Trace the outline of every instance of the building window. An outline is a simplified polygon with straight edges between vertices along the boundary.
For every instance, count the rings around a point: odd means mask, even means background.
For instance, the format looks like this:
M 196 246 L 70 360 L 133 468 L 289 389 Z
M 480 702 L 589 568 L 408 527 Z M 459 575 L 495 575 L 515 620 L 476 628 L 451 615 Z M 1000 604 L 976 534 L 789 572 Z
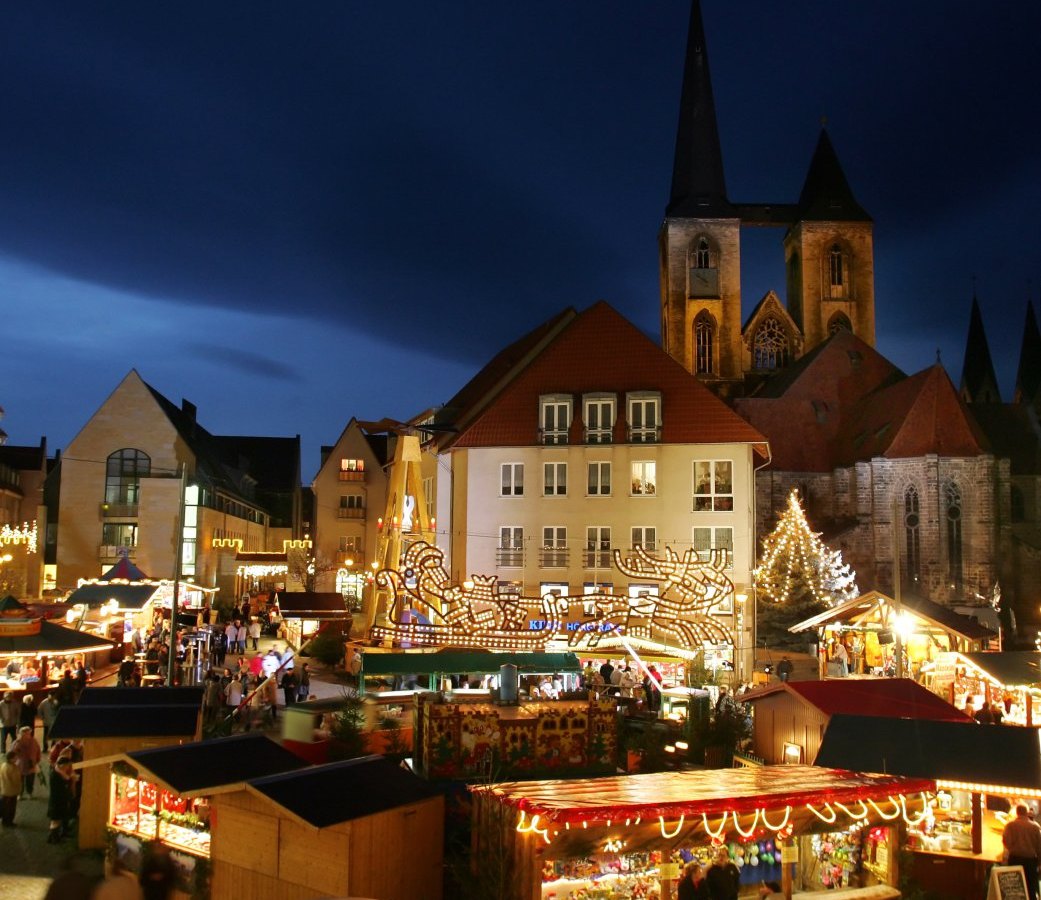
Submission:
M 689 289 L 688 293 L 690 297 L 719 297 L 719 274 L 717 262 L 710 243 L 706 237 L 701 236 L 692 243 L 688 251 Z
M 542 443 L 547 444 L 567 444 L 572 415 L 572 402 L 570 397 L 548 395 L 540 398 L 540 432 Z
M 962 581 L 962 505 L 960 493 L 956 485 L 948 482 L 944 490 L 944 500 L 947 528 L 947 545 L 950 580 L 954 588 L 960 588 Z
M 609 496 L 611 492 L 611 462 L 591 462 L 587 464 L 588 482 L 588 495 L 593 496 Z
M 733 462 L 728 460 L 702 460 L 694 462 L 694 497 L 693 510 L 697 512 L 702 511 L 732 511 L 734 507 L 733 484 Z
M 108 456 L 106 467 L 105 503 L 128 506 L 135 506 L 139 503 L 140 479 L 150 476 L 150 457 L 143 452 L 135 449 L 122 449 Z
M 906 490 L 904 496 L 904 516 L 907 570 L 908 579 L 912 584 L 916 584 L 920 581 L 921 571 L 920 524 L 920 498 L 916 487 L 910 485 Z
M 542 549 L 540 553 L 540 565 L 544 567 L 566 567 L 568 562 L 566 526 L 545 526 L 543 532 Z
M 363 481 L 365 474 L 364 460 L 360 459 L 342 458 L 340 459 L 339 481 Z
M 607 569 L 611 568 L 611 528 L 602 526 L 592 526 L 587 528 L 587 536 L 583 564 L 584 568 Z
M 656 492 L 656 461 L 633 461 L 631 465 L 631 495 L 653 496 Z
M 840 245 L 837 243 L 832 245 L 829 255 L 829 275 L 830 297 L 835 298 L 846 297 L 848 276 L 845 255 Z
M 852 332 L 852 326 L 850 321 L 846 315 L 842 313 L 836 313 L 830 319 L 828 325 L 828 335 L 831 336 L 839 332 Z
M 615 421 L 615 400 L 613 396 L 588 396 L 583 399 L 583 415 L 585 427 L 585 442 L 590 444 L 611 443 L 613 435 L 613 429 Z
M 633 549 L 641 548 L 648 552 L 654 552 L 656 548 L 656 527 L 636 526 L 631 529 L 631 545 Z
M 360 536 L 339 536 L 339 551 L 343 553 L 350 553 L 361 554 L 363 547 L 363 538 Z
M 133 523 L 104 523 L 102 527 L 102 544 L 108 547 L 115 547 L 132 548 L 137 546 L 138 536 L 138 526 Z
M 524 465 L 521 463 L 507 463 L 501 465 L 501 485 L 500 496 L 523 496 L 523 481 Z
M 363 495 L 357 494 L 353 494 L 349 495 L 344 495 L 340 497 L 340 508 L 357 509 L 364 508 L 364 499 Z
M 782 367 L 787 363 L 789 354 L 788 337 L 779 320 L 771 316 L 764 319 L 756 330 L 754 339 L 753 354 L 753 364 L 756 369 L 770 370 Z
M 694 324 L 694 374 L 711 374 L 715 373 L 714 360 L 715 336 L 716 328 L 714 320 L 708 312 L 702 311 L 696 316 Z
M 567 464 L 562 462 L 560 463 L 544 463 L 544 496 L 562 496 L 567 494 Z
M 629 441 L 635 443 L 657 442 L 660 436 L 661 416 L 661 396 L 657 393 L 651 394 L 639 393 L 627 395 L 627 418 L 629 426 Z
M 693 527 L 692 532 L 692 546 L 701 562 L 710 562 L 714 551 L 726 551 L 726 568 L 733 568 L 733 529 L 729 527 Z
M 497 551 L 497 565 L 504 567 L 521 567 L 523 563 L 523 528 L 519 526 L 501 526 L 500 531 L 500 539 Z
M 423 492 L 426 506 L 426 512 L 428 520 L 433 520 L 435 508 L 434 477 L 427 477 L 422 479 Z

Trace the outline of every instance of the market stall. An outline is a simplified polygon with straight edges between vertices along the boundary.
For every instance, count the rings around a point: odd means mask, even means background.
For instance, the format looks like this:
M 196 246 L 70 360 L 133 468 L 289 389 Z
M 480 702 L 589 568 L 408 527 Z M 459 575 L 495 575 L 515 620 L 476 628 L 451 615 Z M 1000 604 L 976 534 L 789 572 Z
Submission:
M 476 866 L 499 856 L 504 846 L 513 876 L 508 900 L 563 900 L 584 891 L 584 896 L 612 896 L 611 892 L 649 891 L 662 886 L 662 896 L 669 896 L 682 860 L 703 857 L 725 843 L 740 865 L 744 881 L 764 878 L 757 870 L 766 857 L 786 859 L 791 838 L 847 828 L 892 830 L 899 822 L 916 822 L 923 816 L 935 784 L 931 779 L 865 774 L 806 766 L 774 766 L 710 771 L 683 771 L 579 780 L 516 782 L 473 786 L 472 857 Z M 889 865 L 873 880 L 891 884 L 896 872 Z
M 349 632 L 351 615 L 347 609 L 343 596 L 339 592 L 283 591 L 275 594 L 275 603 L 283 622 L 283 630 L 282 637 L 296 648 L 300 648 L 317 633 L 320 627 L 339 626 L 338 631 L 345 633 Z
M 1041 655 L 1036 651 L 1005 651 L 993 653 L 953 653 L 940 655 L 928 675 L 927 685 L 932 690 L 960 708 L 970 704 L 973 709 L 980 710 L 984 703 L 1000 707 L 1002 724 L 1032 726 L 1041 723 L 1041 716 L 1037 711 L 1041 706 Z
M 937 721 L 892 718 L 882 719 L 850 715 L 832 717 L 816 758 L 817 765 L 888 771 L 902 776 L 934 778 L 938 789 L 935 807 L 908 833 L 908 848 L 913 851 L 914 878 L 922 887 L 944 896 L 984 896 L 987 870 L 1002 855 L 1001 832 L 1018 801 L 1036 809 L 1041 797 L 1041 747 L 1038 730 Z

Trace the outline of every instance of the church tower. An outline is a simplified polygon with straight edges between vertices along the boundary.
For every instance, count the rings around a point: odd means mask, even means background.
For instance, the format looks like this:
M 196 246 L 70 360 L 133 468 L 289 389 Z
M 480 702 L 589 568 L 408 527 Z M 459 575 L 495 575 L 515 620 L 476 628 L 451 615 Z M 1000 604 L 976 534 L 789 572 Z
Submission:
M 974 292 L 972 303 L 959 393 L 964 402 L 977 404 L 1001 402 L 997 380 L 978 302 Z
M 740 257 L 740 214 L 727 198 L 705 39 L 699 1 L 694 0 L 691 11 L 670 199 L 659 234 L 662 345 L 666 352 L 697 376 L 727 392 L 727 386 L 742 380 Z
M 788 310 L 802 333 L 805 353 L 839 330 L 849 330 L 870 346 L 875 346 L 873 221 L 854 198 L 827 132 L 822 129 L 796 209 L 795 220 L 785 236 L 784 244 Z

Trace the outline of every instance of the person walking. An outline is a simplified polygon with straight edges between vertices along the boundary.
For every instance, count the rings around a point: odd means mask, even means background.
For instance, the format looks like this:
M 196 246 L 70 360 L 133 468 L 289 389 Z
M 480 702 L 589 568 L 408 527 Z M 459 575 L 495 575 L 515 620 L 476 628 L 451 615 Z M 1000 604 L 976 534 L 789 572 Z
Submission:
M 11 750 L 16 754 L 16 762 L 22 775 L 23 783 L 23 790 L 22 799 L 30 799 L 35 787 L 36 774 L 39 770 L 39 766 L 41 755 L 40 745 L 36 740 L 32 730 L 27 726 L 22 726 L 19 730 L 18 736 L 11 746 Z
M 786 654 L 779 663 L 777 667 L 777 673 L 780 681 L 787 682 L 790 678 L 793 671 L 793 664 L 789 657 Z
M 239 621 L 229 621 L 224 630 L 228 653 L 233 654 L 237 653 L 237 638 Z
M 237 623 L 236 636 L 237 652 L 243 655 L 246 651 L 246 647 L 248 632 L 248 626 L 242 622 Z
M 16 827 L 15 818 L 18 801 L 22 791 L 22 775 L 17 763 L 17 754 L 9 750 L 0 766 L 0 823 L 5 827 Z
M 1002 843 L 1008 854 L 1007 866 L 1021 866 L 1025 874 L 1027 889 L 1030 900 L 1038 900 L 1038 872 L 1041 861 L 1041 827 L 1030 816 L 1026 805 L 1020 804 L 1016 806 L 1016 817 L 1005 825 L 1002 835 Z
M 252 644 L 252 649 L 255 651 L 259 649 L 259 639 L 261 635 L 261 625 L 259 619 L 254 617 L 251 621 L 248 630 L 249 637 Z
M 50 795 L 48 801 L 47 812 L 49 823 L 48 843 L 59 843 L 69 832 L 69 820 L 73 817 L 78 776 L 72 769 L 73 756 L 70 748 L 61 751 L 50 776 Z
M 283 676 L 281 686 L 283 693 L 286 707 L 290 707 L 296 702 L 299 683 L 298 679 L 294 671 L 288 671 Z
M 8 739 L 15 740 L 21 717 L 21 705 L 17 700 L 13 691 L 6 691 L 0 701 L 0 752 L 6 751 Z
M 302 701 L 307 700 L 310 694 L 310 674 L 309 663 L 305 662 L 302 666 L 299 676 L 299 683 L 297 695 L 297 700 Z
M 52 691 L 39 703 L 38 712 L 42 725 L 42 747 L 43 751 L 47 751 L 49 744 L 49 735 L 57 715 L 59 708 L 59 704 L 56 693 Z

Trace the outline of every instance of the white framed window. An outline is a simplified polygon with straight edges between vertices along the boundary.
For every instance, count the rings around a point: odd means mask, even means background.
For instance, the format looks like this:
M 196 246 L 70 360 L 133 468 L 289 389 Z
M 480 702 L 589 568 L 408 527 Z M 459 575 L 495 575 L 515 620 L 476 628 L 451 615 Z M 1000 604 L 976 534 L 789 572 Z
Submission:
M 656 461 L 632 461 L 631 466 L 631 495 L 636 496 L 654 496 L 656 492 Z
M 340 500 L 340 509 L 360 509 L 364 508 L 364 496 L 360 494 L 351 494 L 349 495 L 341 495 Z
M 613 595 L 615 586 L 611 583 L 585 582 L 583 585 L 583 596 L 598 595 Z M 583 611 L 585 615 L 590 616 L 596 615 L 597 611 L 596 603 L 593 601 L 583 601 Z
M 567 494 L 567 463 L 562 462 L 544 463 L 544 496 L 562 496 Z
M 583 396 L 583 419 L 585 427 L 585 442 L 591 444 L 612 443 L 616 404 L 614 395 L 598 395 L 594 394 Z
M 649 552 L 654 552 L 656 549 L 656 528 L 649 526 L 636 526 L 631 529 L 631 548 L 641 548 Z
M 572 400 L 570 396 L 562 395 L 545 395 L 540 398 L 540 407 L 539 416 L 541 441 L 545 444 L 567 444 L 569 431 L 572 419 Z
M 524 468 L 523 463 L 503 463 L 501 469 L 500 496 L 523 496 Z
M 364 464 L 364 460 L 360 459 L 346 458 L 341 458 L 340 463 L 340 471 L 363 472 L 365 468 Z
M 497 565 L 504 567 L 521 567 L 523 563 L 523 527 L 507 525 L 500 527 L 500 538 L 497 550 Z
M 583 561 L 584 568 L 606 569 L 611 567 L 611 528 L 604 526 L 588 526 L 587 530 L 586 543 Z
M 587 493 L 591 496 L 609 496 L 611 492 L 611 463 L 598 461 L 587 463 Z
M 361 553 L 363 548 L 363 538 L 360 536 L 339 536 L 339 551 L 346 553 Z
M 546 567 L 564 567 L 568 566 L 567 531 L 566 526 L 545 526 L 542 530 L 542 547 L 540 553 L 540 565 Z
M 660 439 L 660 434 L 662 406 L 660 393 L 641 392 L 627 394 L 627 418 L 629 429 L 629 441 L 633 443 L 654 443 Z
M 707 511 L 734 511 L 733 474 L 733 462 L 729 460 L 699 460 L 694 462 L 694 499 L 693 508 L 694 512 Z

